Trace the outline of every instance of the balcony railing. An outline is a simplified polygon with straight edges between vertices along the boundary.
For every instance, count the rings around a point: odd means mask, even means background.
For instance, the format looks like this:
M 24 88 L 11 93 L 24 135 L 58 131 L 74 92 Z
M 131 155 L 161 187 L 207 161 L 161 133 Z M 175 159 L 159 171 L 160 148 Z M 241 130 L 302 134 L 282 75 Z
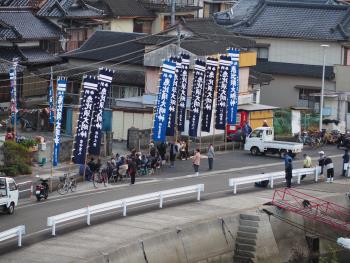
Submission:
M 170 11 L 171 9 L 172 0 L 139 0 L 145 7 L 151 10 L 162 11 Z M 193 9 L 197 9 L 199 8 L 197 0 L 176 0 L 176 10 Z

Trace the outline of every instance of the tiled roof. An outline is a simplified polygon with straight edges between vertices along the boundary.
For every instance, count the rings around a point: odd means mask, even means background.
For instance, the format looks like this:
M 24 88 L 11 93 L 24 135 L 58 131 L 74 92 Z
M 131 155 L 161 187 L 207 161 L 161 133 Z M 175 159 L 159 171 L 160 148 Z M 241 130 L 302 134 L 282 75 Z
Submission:
M 258 85 L 256 84 L 266 85 L 270 83 L 273 79 L 272 75 L 260 72 L 254 70 L 250 70 L 249 73 L 249 79 L 248 81 L 249 85 Z
M 29 47 L 1 47 L 0 52 L 0 59 L 8 61 L 11 61 L 15 58 L 19 58 L 19 63 L 23 65 L 43 64 L 56 63 L 61 61 L 61 58 L 53 55 L 44 51 L 37 47 L 33 48 Z
M 145 75 L 144 71 L 127 70 L 123 70 L 117 69 L 113 67 L 108 66 L 108 68 L 115 70 L 115 75 L 113 78 L 113 83 L 116 84 L 125 85 L 144 86 L 145 82 Z M 66 76 L 70 79 L 80 80 L 84 74 L 97 74 L 98 67 L 94 66 L 82 66 L 78 68 L 74 65 L 67 63 L 62 64 L 58 64 L 52 67 L 54 72 L 58 72 L 57 74 Z M 50 71 L 50 67 L 41 68 L 37 69 L 37 74 L 47 74 L 49 77 Z
M 198 56 L 205 56 L 214 55 L 226 52 L 227 48 L 232 47 L 240 47 L 233 42 L 225 41 L 219 41 L 208 39 L 201 39 L 197 40 L 186 40 L 182 41 L 180 47 Z
M 168 44 L 177 42 L 177 38 L 176 36 L 166 35 L 152 35 L 145 38 L 143 38 L 137 41 L 137 42 L 141 43 L 145 45 L 166 45 Z
M 87 0 L 86 3 L 90 4 L 90 5 L 100 9 L 102 8 L 109 15 L 115 17 L 154 17 L 155 15 L 150 11 L 145 8 L 141 3 L 136 0 Z
M 78 18 L 99 17 L 103 17 L 103 10 L 87 5 L 84 1 L 80 0 L 59 0 L 61 1 L 53 0 L 47 0 L 37 13 L 38 16 L 47 17 L 57 17 Z
M 27 7 L 31 6 L 32 0 L 0 0 L 0 6 L 13 7 Z
M 294 38 L 316 40 L 326 40 L 333 41 L 350 39 L 350 6 L 344 5 L 307 4 L 297 2 L 285 1 L 279 2 L 261 0 L 251 11 L 247 17 L 243 18 L 240 17 L 241 21 L 227 27 L 231 32 L 247 36 L 273 37 L 284 38 Z
M 318 78 L 322 79 L 322 66 L 311 65 L 301 64 L 297 64 L 277 62 L 259 62 L 253 69 L 259 72 L 261 72 L 274 75 L 274 74 L 279 75 L 285 75 L 303 77 Z M 332 66 L 326 66 L 325 71 L 325 78 L 329 80 L 334 79 L 335 75 Z
M 107 60 L 110 62 L 122 62 L 127 61 L 130 65 L 130 63 L 141 64 L 143 63 L 144 45 L 134 40 L 145 36 L 144 34 L 134 33 L 128 33 L 108 31 L 96 31 L 80 48 L 71 52 L 63 54 L 62 56 L 68 58 L 74 58 L 98 61 L 103 61 Z M 125 43 L 119 45 L 117 43 Z M 111 47 L 103 48 L 107 46 Z
M 6 11 L 4 10 L 0 12 L 0 38 L 7 39 L 13 39 L 13 38 L 26 40 L 43 39 L 59 38 L 60 32 L 58 28 L 50 22 L 40 19 L 36 17 L 29 11 Z
M 12 63 L 11 63 L 8 61 L 4 60 L 0 58 L 0 74 L 7 74 L 8 76 L 10 68 L 12 67 Z M 24 71 L 24 67 L 20 65 L 18 65 L 17 68 L 17 72 L 22 72 Z

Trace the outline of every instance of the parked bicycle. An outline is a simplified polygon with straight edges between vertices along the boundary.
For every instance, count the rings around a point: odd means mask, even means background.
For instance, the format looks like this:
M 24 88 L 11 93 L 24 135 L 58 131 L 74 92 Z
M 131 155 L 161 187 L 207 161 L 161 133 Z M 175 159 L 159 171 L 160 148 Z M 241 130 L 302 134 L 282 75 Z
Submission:
M 92 181 L 95 188 L 98 188 L 99 185 L 103 183 L 106 188 L 108 181 L 108 174 L 106 169 L 105 168 L 100 171 L 94 172 L 92 177 Z
M 77 184 L 76 179 L 68 174 L 64 174 L 64 176 L 59 178 L 61 182 L 60 183 L 58 186 L 57 191 L 59 194 L 63 195 L 67 193 L 68 193 L 69 190 L 71 190 L 71 192 L 75 192 L 77 188 Z

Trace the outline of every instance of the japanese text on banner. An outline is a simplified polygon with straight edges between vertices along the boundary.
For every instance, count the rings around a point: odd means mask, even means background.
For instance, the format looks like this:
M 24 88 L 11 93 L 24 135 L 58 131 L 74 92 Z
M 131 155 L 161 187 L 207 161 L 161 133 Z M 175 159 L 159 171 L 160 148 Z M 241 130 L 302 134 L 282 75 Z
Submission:
M 239 62 L 240 50 L 238 49 L 229 49 L 228 52 L 228 56 L 231 57 L 232 65 L 231 63 L 230 78 L 230 82 L 228 88 L 228 98 L 227 119 L 227 124 L 230 125 L 235 125 L 236 123 L 237 112 L 238 108 L 239 86 Z
M 160 81 L 159 93 L 157 97 L 157 104 L 155 113 L 154 117 L 153 132 L 153 141 L 160 141 L 164 142 L 166 138 L 166 130 L 168 122 L 169 108 L 171 95 L 173 87 L 175 72 L 176 64 L 169 60 L 168 60 L 163 63 L 161 76 Z

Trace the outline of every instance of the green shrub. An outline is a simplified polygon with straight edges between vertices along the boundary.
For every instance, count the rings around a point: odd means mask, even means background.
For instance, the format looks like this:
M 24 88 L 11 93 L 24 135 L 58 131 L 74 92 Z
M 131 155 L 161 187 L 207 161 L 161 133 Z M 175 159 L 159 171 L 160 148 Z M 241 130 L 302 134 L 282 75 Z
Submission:
M 4 173 L 8 176 L 13 176 L 21 174 L 30 174 L 31 172 L 31 155 L 26 146 L 19 144 L 16 143 L 12 141 L 6 141 L 4 144 L 3 148 L 4 154 L 4 166 L 0 168 L 0 171 Z
M 22 141 L 18 144 L 22 145 L 27 148 L 30 148 L 37 145 L 37 142 L 35 140 L 31 139 L 26 139 Z

